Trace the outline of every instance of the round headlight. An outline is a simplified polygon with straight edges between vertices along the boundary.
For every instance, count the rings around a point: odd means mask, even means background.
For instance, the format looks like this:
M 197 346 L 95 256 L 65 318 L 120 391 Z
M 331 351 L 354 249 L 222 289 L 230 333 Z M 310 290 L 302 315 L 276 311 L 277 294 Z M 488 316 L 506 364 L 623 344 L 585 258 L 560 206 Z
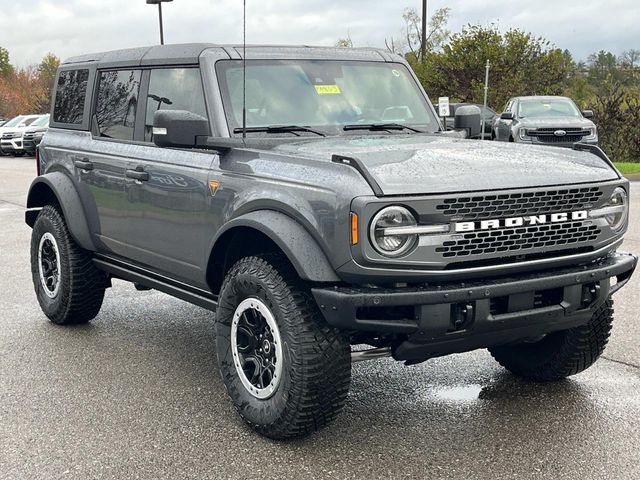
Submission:
M 399 206 L 391 206 L 383 209 L 375 216 L 371 224 L 370 230 L 371 242 L 375 249 L 381 254 L 388 257 L 398 257 L 405 254 L 413 248 L 417 242 L 418 235 L 414 233 L 403 233 L 401 229 L 414 227 L 417 225 L 417 221 L 411 212 L 406 208 Z
M 628 200 L 626 192 L 622 187 L 617 187 L 613 192 L 607 205 L 607 207 L 611 209 L 611 213 L 604 216 L 612 230 L 618 231 L 625 226 L 628 213 Z

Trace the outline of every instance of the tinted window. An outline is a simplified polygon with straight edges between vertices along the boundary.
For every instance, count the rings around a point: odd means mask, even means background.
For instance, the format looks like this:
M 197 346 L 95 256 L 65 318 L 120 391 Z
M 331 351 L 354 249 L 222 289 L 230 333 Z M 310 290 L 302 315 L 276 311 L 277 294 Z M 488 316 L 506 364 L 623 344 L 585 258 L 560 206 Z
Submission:
M 199 68 L 180 68 L 178 69 L 159 69 L 151 71 L 149 90 L 147 101 L 145 128 L 145 141 L 152 141 L 153 116 L 157 110 L 185 110 L 207 118 L 203 89 Z
M 97 100 L 95 111 L 100 136 L 130 141 L 133 140 L 141 72 L 140 70 L 128 70 L 124 71 L 109 71 L 100 73 Z
M 74 124 L 81 124 L 83 120 L 83 116 L 89 71 L 85 69 L 83 70 L 72 70 L 60 72 L 57 83 L 54 110 L 54 121 L 59 123 Z

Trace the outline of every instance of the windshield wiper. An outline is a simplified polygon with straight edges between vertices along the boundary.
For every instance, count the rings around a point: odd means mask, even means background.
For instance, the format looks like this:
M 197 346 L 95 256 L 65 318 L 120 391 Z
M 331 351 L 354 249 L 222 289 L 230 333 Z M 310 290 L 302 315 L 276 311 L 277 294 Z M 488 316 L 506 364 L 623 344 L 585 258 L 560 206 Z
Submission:
M 297 132 L 307 132 L 315 134 L 321 136 L 325 137 L 327 135 L 320 131 L 305 126 L 289 125 L 273 125 L 275 126 L 257 127 L 247 127 L 245 132 L 252 133 L 291 133 L 297 136 Z M 238 127 L 233 130 L 234 135 L 235 134 L 244 132 L 242 127 Z
M 359 130 L 382 131 L 380 130 L 409 130 L 413 132 L 420 133 L 427 133 L 423 131 L 410 126 L 405 125 L 397 123 L 382 123 L 378 124 L 355 124 L 345 125 L 343 128 L 344 131 Z

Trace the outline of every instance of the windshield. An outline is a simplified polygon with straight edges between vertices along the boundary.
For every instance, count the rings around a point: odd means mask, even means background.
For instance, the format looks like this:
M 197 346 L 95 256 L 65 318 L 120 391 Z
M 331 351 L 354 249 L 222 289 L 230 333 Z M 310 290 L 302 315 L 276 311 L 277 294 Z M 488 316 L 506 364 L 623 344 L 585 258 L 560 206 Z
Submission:
M 438 123 L 428 106 L 425 98 L 408 70 L 401 64 L 349 61 L 271 61 L 248 61 L 246 72 L 246 120 L 248 128 L 283 126 L 306 126 L 325 133 L 343 133 L 343 126 L 357 124 L 403 124 L 433 132 L 439 130 Z M 232 132 L 242 127 L 243 94 L 242 89 L 242 61 L 223 61 L 216 64 L 229 128 Z
M 33 123 L 30 125 L 35 127 L 46 126 L 49 122 L 49 115 L 44 115 L 33 122 Z
M 580 117 L 581 113 L 572 101 L 565 99 L 542 99 L 538 100 L 520 100 L 518 112 L 518 117 L 522 118 L 551 117 Z
M 18 116 L 18 117 L 13 118 L 3 125 L 3 127 L 14 127 L 21 123 L 21 121 L 26 117 L 22 116 Z

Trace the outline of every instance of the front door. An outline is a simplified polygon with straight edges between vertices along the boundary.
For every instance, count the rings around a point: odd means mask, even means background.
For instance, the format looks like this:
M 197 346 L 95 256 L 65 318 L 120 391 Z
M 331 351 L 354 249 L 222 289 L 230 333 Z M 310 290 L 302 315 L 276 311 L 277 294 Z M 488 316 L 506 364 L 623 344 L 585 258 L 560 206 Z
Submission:
M 204 284 L 207 253 L 211 239 L 211 225 L 207 215 L 211 196 L 208 182 L 212 166 L 218 165 L 218 155 L 208 152 L 159 148 L 154 145 L 152 131 L 154 113 L 160 109 L 186 110 L 206 118 L 207 116 L 199 68 L 164 68 L 149 70 L 147 86 L 142 94 L 147 96 L 144 105 L 144 121 L 142 142 L 131 147 L 125 173 L 125 186 L 129 257 L 138 263 L 190 282 L 198 278 Z

